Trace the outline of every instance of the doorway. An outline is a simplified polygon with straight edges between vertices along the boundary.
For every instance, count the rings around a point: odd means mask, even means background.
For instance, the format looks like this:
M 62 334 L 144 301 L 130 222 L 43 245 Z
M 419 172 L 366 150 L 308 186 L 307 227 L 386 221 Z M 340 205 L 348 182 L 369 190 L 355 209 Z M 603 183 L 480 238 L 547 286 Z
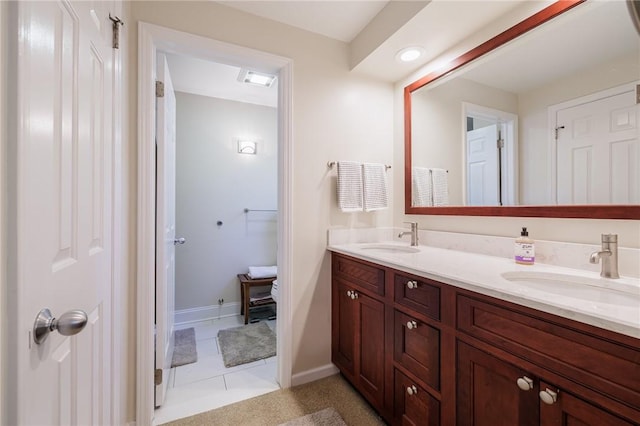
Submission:
M 275 346 L 276 306 L 266 302 L 271 299 L 271 287 L 254 285 L 250 294 L 253 306 L 242 316 L 241 290 L 238 275 L 277 269 L 277 80 L 266 81 L 263 85 L 246 82 L 243 76 L 252 71 L 245 68 L 162 52 L 158 54 L 159 78 L 167 62 L 163 97 L 158 99 L 158 169 L 157 206 L 164 206 L 163 200 L 170 199 L 173 205 L 164 211 L 175 212 L 175 221 L 170 224 L 158 217 L 158 248 L 165 248 L 176 256 L 160 256 L 156 271 L 157 289 L 168 289 L 156 292 L 156 366 L 169 365 L 162 384 L 156 387 L 154 423 L 163 423 L 277 390 Z M 218 331 L 233 329 L 239 328 L 269 336 L 269 345 L 247 347 L 247 358 L 237 362 L 229 359 L 235 349 L 217 342 Z M 169 346 L 174 336 L 171 319 L 175 319 L 175 337 L 192 333 L 197 356 L 186 363 L 178 355 L 175 366 L 160 348 Z M 175 137 L 165 135 L 163 105 L 175 103 L 175 125 L 168 125 Z M 172 144 L 173 159 L 166 159 L 164 154 Z M 170 182 L 164 183 L 173 164 L 175 169 Z M 276 278 L 274 271 L 273 275 L 263 281 L 269 284 Z M 175 277 L 175 289 L 170 285 Z
M 465 164 L 463 169 L 465 173 L 465 206 L 500 206 L 517 205 L 517 116 L 514 114 L 478 105 L 463 102 L 463 140 L 465 144 L 464 151 Z
M 291 63 L 289 59 L 141 22 L 139 30 L 140 48 L 139 99 L 139 208 L 138 223 L 139 227 L 138 244 L 138 297 L 137 420 L 142 424 L 151 424 L 154 415 L 153 386 L 153 353 L 154 320 L 155 248 L 155 225 L 152 219 L 155 215 L 155 109 L 156 52 L 160 50 L 175 54 L 187 55 L 206 60 L 240 66 L 247 65 L 262 72 L 278 75 L 278 147 L 277 208 L 278 212 L 277 249 L 278 280 L 279 284 L 277 312 L 277 354 L 277 377 L 280 387 L 287 388 L 291 382 L 291 350 L 290 331 L 291 315 L 289 285 L 291 278 L 290 254 L 291 250 L 291 201 L 292 196 L 291 171 Z

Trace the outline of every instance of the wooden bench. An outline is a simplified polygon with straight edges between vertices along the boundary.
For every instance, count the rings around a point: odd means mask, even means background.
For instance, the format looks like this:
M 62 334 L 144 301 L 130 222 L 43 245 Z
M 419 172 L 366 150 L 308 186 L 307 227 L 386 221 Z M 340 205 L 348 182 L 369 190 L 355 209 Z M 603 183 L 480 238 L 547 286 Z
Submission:
M 240 282 L 241 288 L 241 299 L 242 303 L 241 308 L 241 315 L 244 314 L 244 324 L 248 324 L 250 317 L 250 309 L 254 307 L 261 306 L 272 305 L 276 303 L 271 297 L 265 299 L 254 301 L 250 301 L 250 291 L 251 287 L 271 286 L 276 277 L 268 278 L 251 279 L 247 274 L 238 274 L 237 276 Z

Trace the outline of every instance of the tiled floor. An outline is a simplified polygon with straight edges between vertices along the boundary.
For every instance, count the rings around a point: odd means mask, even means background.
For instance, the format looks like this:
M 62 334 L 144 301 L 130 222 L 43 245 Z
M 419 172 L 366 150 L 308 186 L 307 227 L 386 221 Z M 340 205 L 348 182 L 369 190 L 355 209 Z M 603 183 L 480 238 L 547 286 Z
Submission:
M 185 325 L 177 328 L 195 327 L 197 346 L 198 362 L 171 369 L 169 388 L 163 405 L 155 411 L 153 424 L 157 425 L 250 398 L 280 389 L 276 380 L 277 370 L 276 357 L 230 368 L 224 367 L 217 340 L 217 334 L 219 330 L 243 325 L 243 316 L 235 316 Z M 266 322 L 275 332 L 276 320 Z

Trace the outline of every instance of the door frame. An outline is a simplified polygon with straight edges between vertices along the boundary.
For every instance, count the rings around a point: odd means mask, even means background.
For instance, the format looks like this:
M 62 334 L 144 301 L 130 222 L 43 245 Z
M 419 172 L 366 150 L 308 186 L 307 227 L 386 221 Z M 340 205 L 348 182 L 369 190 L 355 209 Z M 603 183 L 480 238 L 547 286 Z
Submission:
M 557 113 L 561 110 L 596 101 L 621 94 L 631 90 L 635 90 L 636 86 L 640 84 L 640 79 L 632 82 L 627 83 L 574 98 L 548 107 L 548 133 L 549 149 L 548 153 L 549 159 L 549 176 L 548 180 L 549 184 L 548 192 L 550 199 L 550 203 L 556 205 L 557 201 L 557 142 L 555 129 L 558 125 L 557 120 Z
M 463 198 L 466 202 L 468 194 L 467 180 L 467 117 L 469 116 L 481 118 L 493 121 L 500 125 L 499 129 L 503 130 L 504 147 L 501 154 L 502 160 L 502 167 L 500 172 L 503 177 L 502 197 L 505 201 L 507 206 L 512 205 L 518 205 L 519 201 L 519 186 L 517 183 L 519 179 L 518 156 L 518 115 L 513 113 L 492 108 L 468 102 L 462 102 L 462 140 L 463 146 L 462 150 L 463 154 L 462 166 L 463 174 L 462 178 L 463 184 Z
M 279 302 L 277 306 L 277 336 L 278 369 L 277 380 L 282 388 L 291 387 L 292 353 L 292 342 L 290 281 L 292 277 L 291 255 L 292 251 L 292 203 L 293 193 L 292 170 L 293 154 L 292 105 L 292 60 L 287 58 L 144 22 L 138 22 L 138 149 L 137 286 L 136 424 L 152 424 L 154 413 L 153 394 L 155 275 L 155 103 L 156 57 L 157 50 L 191 55 L 203 59 L 235 65 L 253 66 L 260 71 L 278 74 L 278 251 L 277 255 L 279 290 Z

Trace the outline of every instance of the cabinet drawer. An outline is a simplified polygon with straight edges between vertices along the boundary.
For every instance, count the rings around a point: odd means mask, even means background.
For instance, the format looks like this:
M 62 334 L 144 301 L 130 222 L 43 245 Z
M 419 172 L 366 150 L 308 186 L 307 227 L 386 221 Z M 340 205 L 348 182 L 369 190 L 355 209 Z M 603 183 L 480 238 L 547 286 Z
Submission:
M 399 273 L 394 273 L 394 297 L 396 302 L 408 307 L 418 312 L 436 320 L 440 320 L 440 288 L 429 280 Z
M 394 360 L 427 384 L 437 390 L 439 390 L 440 384 L 439 374 L 440 368 L 440 334 L 439 330 L 396 310 L 394 314 Z
M 385 292 L 385 276 L 384 269 L 374 267 L 374 266 L 364 263 L 334 253 L 332 260 L 332 271 L 335 276 L 342 277 L 364 289 L 383 296 Z
M 425 390 L 398 370 L 395 370 L 394 403 L 394 415 L 397 424 L 405 425 L 426 426 L 440 426 L 440 405 L 438 400 L 436 399 Z
M 458 329 L 476 338 L 489 342 L 495 346 L 522 357 L 541 366 L 548 370 L 582 384 L 600 393 L 619 400 L 636 409 L 640 408 L 640 341 L 634 345 L 615 341 L 615 334 L 595 329 L 592 334 L 571 327 L 568 320 L 558 319 L 558 323 L 543 319 L 518 310 L 512 305 L 506 306 L 485 302 L 458 294 L 457 301 L 457 325 Z M 607 338 L 599 337 L 599 333 L 605 334 Z

